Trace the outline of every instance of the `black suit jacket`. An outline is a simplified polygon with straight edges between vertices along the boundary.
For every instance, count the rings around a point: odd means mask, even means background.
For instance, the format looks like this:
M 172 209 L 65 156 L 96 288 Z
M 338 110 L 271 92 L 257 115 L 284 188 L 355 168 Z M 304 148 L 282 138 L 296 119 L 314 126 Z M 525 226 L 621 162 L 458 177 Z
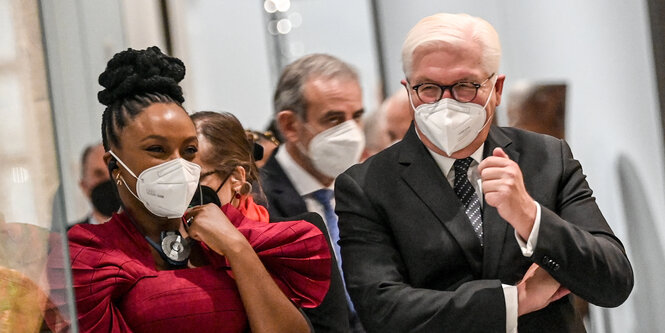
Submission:
M 461 203 L 433 158 L 417 136 L 413 124 L 403 140 L 339 176 L 336 181 L 336 210 L 339 217 L 340 243 L 347 288 L 367 332 L 504 332 L 506 322 L 505 303 L 501 284 L 516 285 L 533 262 L 547 270 L 557 281 L 590 303 L 607 307 L 617 306 L 627 298 L 633 286 L 632 270 L 621 243 L 613 234 L 596 204 L 579 163 L 574 159 L 566 143 L 551 137 L 515 129 L 492 127 L 485 143 L 484 156 L 488 156 L 495 147 L 501 147 L 521 167 L 527 192 L 541 205 L 542 213 L 537 245 L 532 258 L 523 257 L 512 228 L 487 202 L 483 207 L 484 248 L 481 248 Z M 584 331 L 580 318 L 575 312 L 570 297 L 565 297 L 539 311 L 518 318 L 518 332 L 569 332 Z
M 308 221 L 320 229 L 326 237 L 331 252 L 332 260 L 331 282 L 329 290 L 323 301 L 318 307 L 304 310 L 317 333 L 328 332 L 349 332 L 349 318 L 350 314 L 347 304 L 343 282 L 332 248 L 325 223 L 319 215 L 319 219 L 308 219 Z M 260 171 L 262 187 L 267 199 L 267 206 L 271 220 L 281 220 L 285 217 L 298 215 L 307 212 L 306 204 L 297 192 L 292 184 L 275 158 L 276 150 Z

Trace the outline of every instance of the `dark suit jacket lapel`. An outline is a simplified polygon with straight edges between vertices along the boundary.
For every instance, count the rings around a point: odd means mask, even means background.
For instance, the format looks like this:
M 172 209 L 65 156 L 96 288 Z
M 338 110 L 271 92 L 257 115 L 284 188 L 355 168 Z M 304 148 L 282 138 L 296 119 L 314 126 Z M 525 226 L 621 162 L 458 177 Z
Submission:
M 298 193 L 279 163 L 275 157 L 277 151 L 275 151 L 261 170 L 263 184 L 269 204 L 269 211 L 271 215 L 275 215 L 284 217 L 294 216 L 308 211 L 305 203 Z
M 482 269 L 482 251 L 476 236 L 459 200 L 440 169 L 426 148 L 417 136 L 413 124 L 403 139 L 400 150 L 399 163 L 406 166 L 401 175 L 406 182 L 416 194 L 417 198 L 423 201 L 455 239 L 463 251 L 474 272 L 479 275 Z
M 483 240 L 484 244 L 483 265 L 483 278 L 496 278 L 503 248 L 506 241 L 511 239 L 514 243 L 513 228 L 508 228 L 508 223 L 500 217 L 496 208 L 489 205 L 485 202 L 483 196 L 483 231 L 484 235 Z M 513 161 L 519 162 L 519 153 L 512 144 L 512 139 L 507 137 L 499 127 L 492 126 L 484 147 L 483 158 L 491 156 L 493 151 L 497 147 L 501 147 Z

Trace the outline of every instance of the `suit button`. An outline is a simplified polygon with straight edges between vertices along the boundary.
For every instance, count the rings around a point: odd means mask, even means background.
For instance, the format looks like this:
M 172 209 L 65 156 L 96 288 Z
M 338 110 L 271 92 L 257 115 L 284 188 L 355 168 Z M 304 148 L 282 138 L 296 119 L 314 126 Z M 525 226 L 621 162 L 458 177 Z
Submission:
M 559 268 L 559 264 L 557 263 L 552 259 L 548 256 L 543 256 L 543 265 L 548 268 L 554 271 L 558 270 Z

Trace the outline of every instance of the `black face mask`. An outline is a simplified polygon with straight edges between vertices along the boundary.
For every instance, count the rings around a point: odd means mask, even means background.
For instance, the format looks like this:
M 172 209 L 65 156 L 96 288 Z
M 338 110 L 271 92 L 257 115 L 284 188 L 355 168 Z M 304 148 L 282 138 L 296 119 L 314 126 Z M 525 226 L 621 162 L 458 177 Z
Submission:
M 216 190 L 204 185 L 199 184 L 199 185 L 189 205 L 191 207 L 213 203 L 219 207 L 221 207 L 221 203 L 218 196 L 219 191 L 230 177 L 230 173 L 219 186 Z
M 111 216 L 115 212 L 117 212 L 120 207 L 121 202 L 118 196 L 117 191 L 112 181 L 110 179 L 101 183 L 100 183 L 93 188 L 91 192 L 91 198 L 90 198 L 94 208 L 104 216 Z
M 208 204 L 209 203 L 213 203 L 221 208 L 221 203 L 219 199 L 216 191 L 209 187 L 204 185 L 200 185 L 197 189 L 191 201 L 189 206 L 191 207 Z

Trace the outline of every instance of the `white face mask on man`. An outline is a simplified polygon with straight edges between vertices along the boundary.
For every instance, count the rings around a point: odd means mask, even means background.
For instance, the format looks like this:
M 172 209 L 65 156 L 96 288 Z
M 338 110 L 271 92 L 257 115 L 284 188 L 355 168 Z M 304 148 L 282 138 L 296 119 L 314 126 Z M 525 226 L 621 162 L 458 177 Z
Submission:
M 365 135 L 354 120 L 349 120 L 319 133 L 312 138 L 306 151 L 303 151 L 302 145 L 298 145 L 299 149 L 308 156 L 314 167 L 323 174 L 329 177 L 334 178 L 351 166 L 359 162 L 363 150 L 365 145 Z
M 484 106 L 469 102 L 463 103 L 450 98 L 444 98 L 435 103 L 428 104 L 424 103 L 415 108 L 412 99 L 411 94 L 409 94 L 409 100 L 414 111 L 414 119 L 419 130 L 430 142 L 450 156 L 453 153 L 466 147 L 472 142 L 488 123 L 486 113 L 486 108 L 494 90 L 492 85 L 492 88 Z
M 180 158 L 174 159 L 149 168 L 145 170 L 137 177 L 134 172 L 127 167 L 110 149 L 109 152 L 133 177 L 137 179 L 136 186 L 136 195 L 128 186 L 125 180 L 120 176 L 125 186 L 129 191 L 135 197 L 153 214 L 160 217 L 173 218 L 179 218 L 183 216 L 197 188 L 201 169 L 199 165 Z

